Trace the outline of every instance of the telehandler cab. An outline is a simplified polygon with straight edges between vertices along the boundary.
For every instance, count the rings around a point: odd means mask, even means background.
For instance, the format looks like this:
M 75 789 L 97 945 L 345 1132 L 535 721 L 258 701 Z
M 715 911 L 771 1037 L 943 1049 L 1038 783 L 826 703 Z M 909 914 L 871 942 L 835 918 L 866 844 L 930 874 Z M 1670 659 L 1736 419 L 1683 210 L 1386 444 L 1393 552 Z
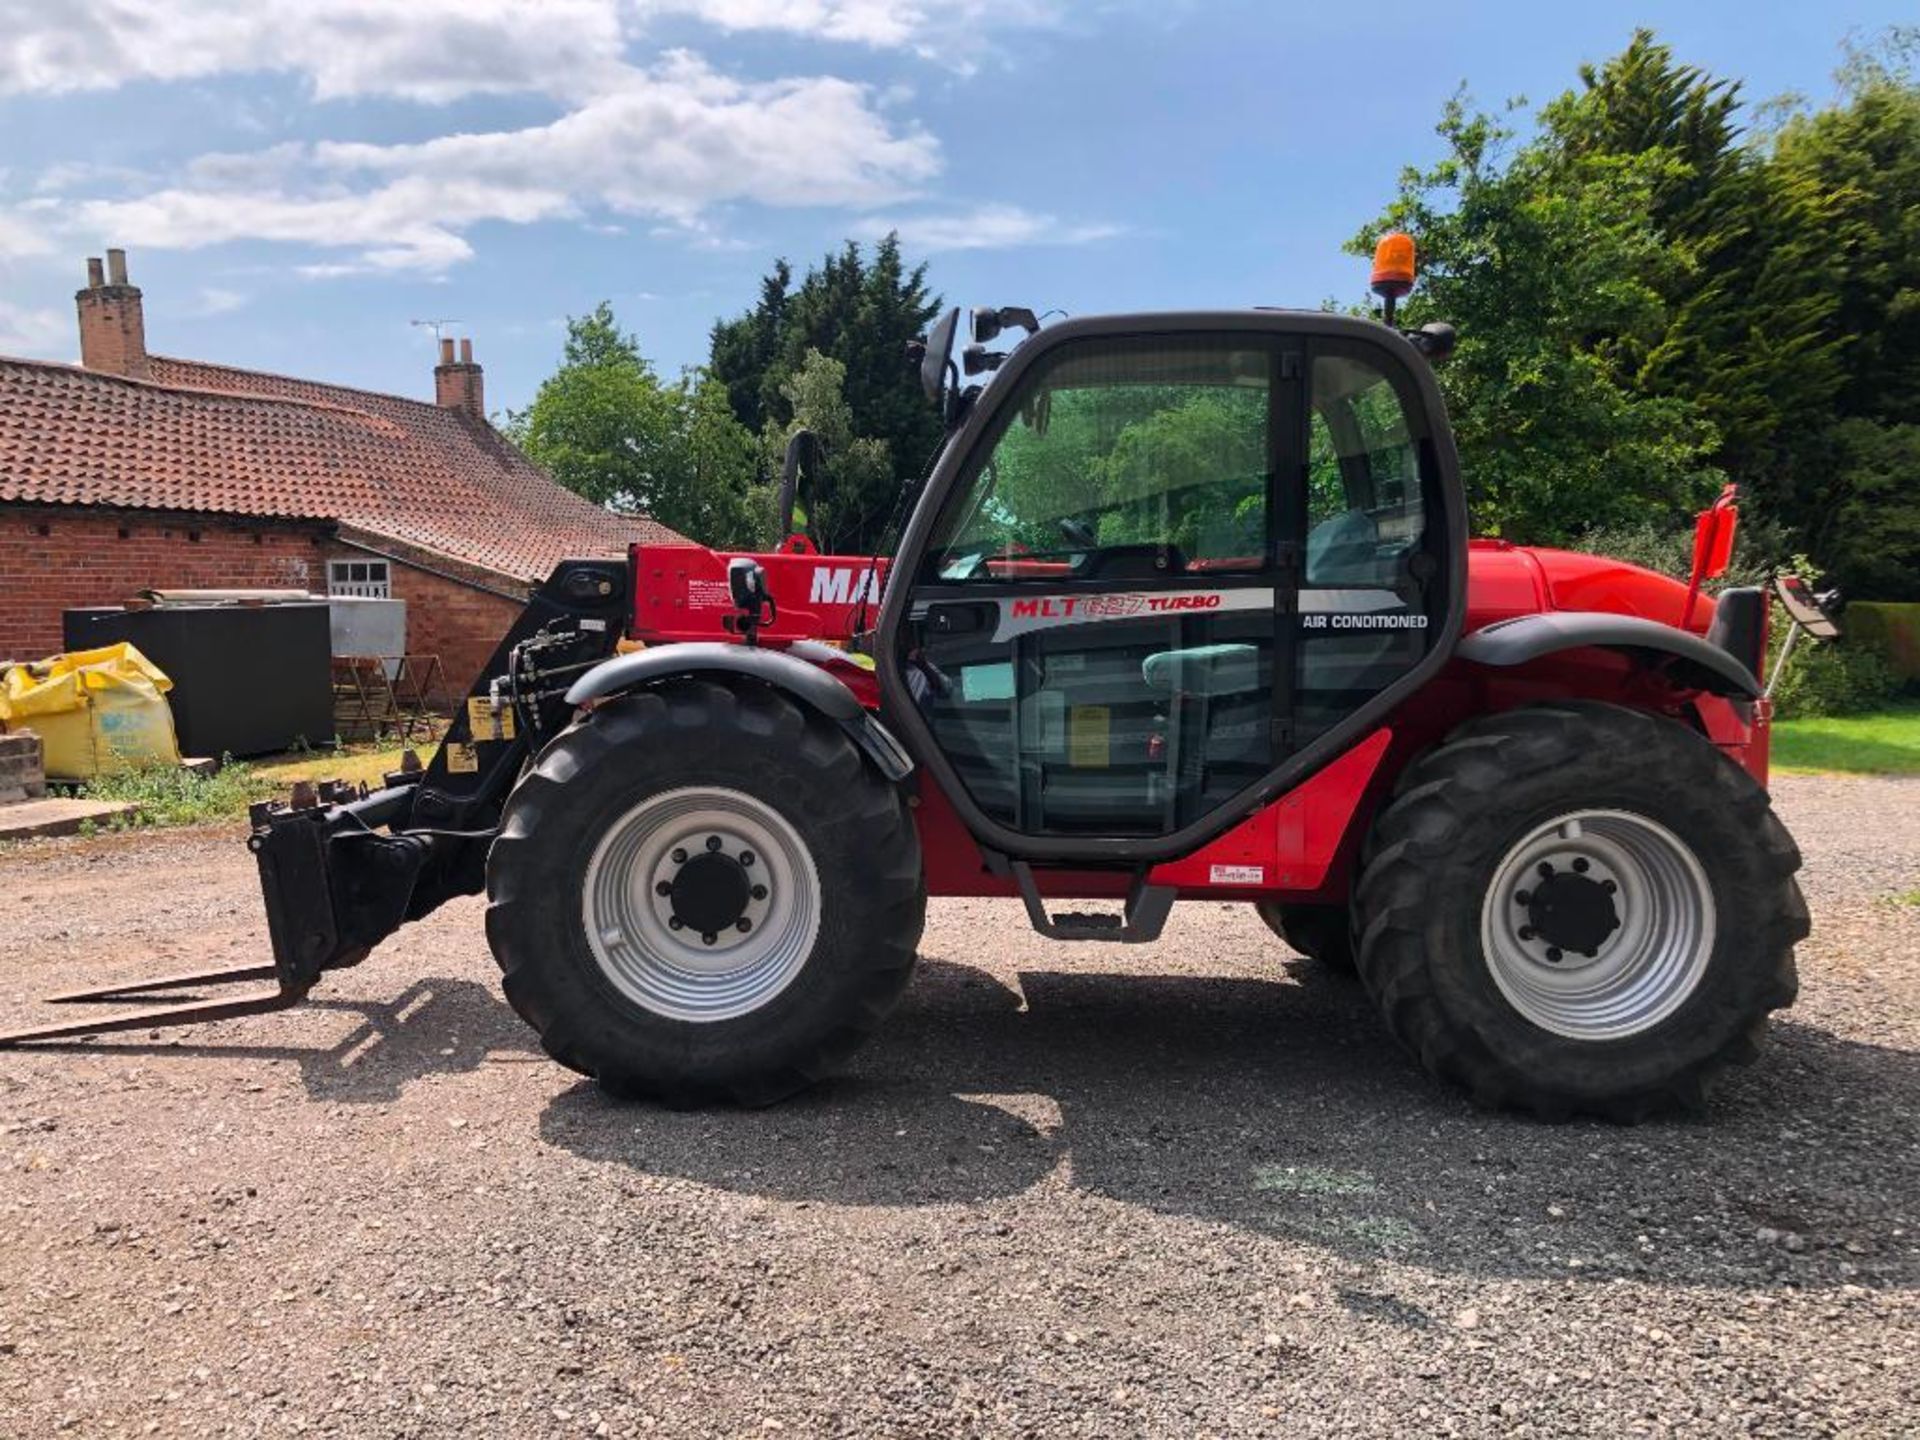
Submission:
M 269 964 L 63 998 L 127 997 L 239 978 L 276 979 L 275 992 L 79 1021 L 9 1037 L 17 1043 L 281 1008 L 452 896 L 482 892 L 507 998 L 554 1058 L 617 1093 L 688 1103 L 778 1101 L 830 1072 L 877 1025 L 907 983 L 929 896 L 1017 896 L 1040 934 L 1067 941 L 1151 942 L 1180 898 L 1248 902 L 1290 946 L 1358 975 L 1396 1037 L 1430 1070 L 1487 1104 L 1627 1119 L 1700 1102 L 1715 1071 L 1753 1056 L 1769 1012 L 1795 999 L 1794 945 L 1808 933 L 1795 846 L 1768 805 L 1767 597 L 1757 588 L 1700 593 L 1726 567 L 1735 521 L 1731 492 L 1699 519 L 1690 586 L 1611 559 L 1470 539 L 1457 459 L 1432 367 L 1452 345 L 1450 328 L 1394 329 L 1392 303 L 1414 283 L 1411 241 L 1389 236 L 1375 260 L 1385 320 L 1274 310 L 1102 316 L 1040 326 L 1030 310 L 978 310 L 956 360 L 960 311 L 948 312 L 914 352 L 947 431 L 891 558 L 820 554 L 800 531 L 761 556 L 637 544 L 625 561 L 568 561 L 539 588 L 473 688 L 437 755 L 369 792 L 335 784 L 255 807 L 253 833 L 275 957 Z M 1779 582 L 1796 627 L 1831 632 L 1820 599 Z M 784 514 L 800 502 L 810 441 L 797 436 L 782 483 Z

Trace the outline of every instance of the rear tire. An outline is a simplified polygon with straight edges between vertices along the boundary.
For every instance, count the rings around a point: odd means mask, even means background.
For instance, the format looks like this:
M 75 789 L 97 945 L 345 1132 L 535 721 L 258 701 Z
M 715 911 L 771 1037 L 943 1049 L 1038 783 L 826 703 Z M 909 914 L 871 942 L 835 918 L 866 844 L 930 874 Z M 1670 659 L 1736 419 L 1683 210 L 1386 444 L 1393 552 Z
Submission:
M 685 679 L 603 704 L 549 744 L 510 796 L 488 863 L 488 934 L 509 1000 L 554 1058 L 618 1095 L 691 1105 L 723 1100 L 752 1105 L 774 1103 L 822 1078 L 862 1042 L 905 988 L 924 922 L 925 892 L 917 833 L 898 789 L 869 767 L 841 728 L 766 685 Z
M 1676 1108 L 1699 1108 L 1716 1073 L 1754 1058 L 1770 1011 L 1792 1004 L 1797 987 L 1792 947 L 1808 933 L 1808 914 L 1793 875 L 1801 859 L 1760 785 L 1698 735 L 1675 722 L 1610 705 L 1572 701 L 1500 713 L 1469 723 L 1408 769 L 1375 826 L 1355 900 L 1358 970 L 1397 1038 L 1435 1075 L 1466 1088 L 1480 1104 L 1526 1109 L 1551 1120 L 1582 1112 L 1624 1122 Z
M 1350 974 L 1356 968 L 1350 910 L 1344 906 L 1309 904 L 1265 900 L 1256 903 L 1256 911 L 1273 932 L 1288 946 L 1333 971 Z

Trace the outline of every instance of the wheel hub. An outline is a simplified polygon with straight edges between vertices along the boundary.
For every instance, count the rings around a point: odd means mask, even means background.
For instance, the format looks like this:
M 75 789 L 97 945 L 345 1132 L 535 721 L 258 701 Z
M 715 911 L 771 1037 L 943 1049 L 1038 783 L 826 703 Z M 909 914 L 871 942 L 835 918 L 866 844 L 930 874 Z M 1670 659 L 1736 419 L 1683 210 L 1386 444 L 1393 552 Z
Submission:
M 633 1001 L 670 1018 L 704 1023 L 733 1018 L 765 1005 L 792 981 L 808 958 L 820 921 L 822 889 L 812 859 L 794 826 L 771 805 L 741 792 L 714 788 L 688 788 L 648 797 L 611 825 L 589 863 L 582 899 L 588 941 L 607 978 Z
M 729 930 L 746 917 L 752 884 L 747 870 L 736 856 L 714 849 L 690 857 L 667 884 L 672 916 L 688 928 L 704 935 Z
M 1514 843 L 1496 866 L 1482 905 L 1482 948 L 1491 977 L 1507 1001 L 1527 1020 L 1555 1034 L 1587 1041 L 1617 1040 L 1652 1028 L 1684 1004 L 1699 983 L 1713 950 L 1718 921 L 1712 889 L 1696 856 L 1676 834 L 1648 816 L 1617 810 L 1574 811 L 1540 825 Z
M 1549 964 L 1558 962 L 1570 953 L 1588 959 L 1596 958 L 1603 944 L 1622 924 L 1614 899 L 1619 887 L 1612 878 L 1595 877 L 1593 861 L 1578 855 L 1564 868 L 1556 868 L 1551 860 L 1538 862 L 1538 879 L 1529 889 L 1516 892 L 1514 901 L 1525 910 L 1532 938 L 1544 947 Z

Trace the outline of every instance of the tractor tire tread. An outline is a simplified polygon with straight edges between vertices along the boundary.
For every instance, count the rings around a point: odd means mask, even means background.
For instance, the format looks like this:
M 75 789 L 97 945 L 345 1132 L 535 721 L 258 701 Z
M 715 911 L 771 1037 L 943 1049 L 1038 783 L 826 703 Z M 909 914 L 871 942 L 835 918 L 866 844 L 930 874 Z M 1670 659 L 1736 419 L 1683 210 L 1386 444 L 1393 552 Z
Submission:
M 1757 1057 L 1768 1012 L 1792 1004 L 1797 991 L 1793 947 L 1809 933 L 1808 909 L 1793 877 L 1801 857 L 1760 785 L 1696 734 L 1667 719 L 1599 702 L 1567 701 L 1500 712 L 1472 720 L 1408 768 L 1364 846 L 1362 873 L 1354 893 L 1358 972 L 1396 1038 L 1429 1072 L 1463 1089 L 1482 1107 L 1520 1109 L 1556 1122 L 1582 1113 L 1629 1124 L 1670 1110 L 1698 1110 L 1720 1070 Z M 1756 968 L 1711 997 L 1720 1010 L 1697 1028 L 1715 1037 L 1657 1079 L 1610 1093 L 1586 1076 L 1578 1083 L 1559 1083 L 1502 1055 L 1478 1025 L 1449 1005 L 1434 971 L 1447 934 L 1435 917 L 1466 888 L 1476 917 L 1485 885 L 1472 885 L 1464 851 L 1472 818 L 1497 811 L 1518 785 L 1570 772 L 1605 774 L 1622 766 L 1707 790 L 1696 802 L 1727 816 L 1729 835 L 1749 837 L 1742 857 L 1716 857 L 1722 876 L 1732 875 L 1732 894 L 1721 897 L 1725 912 L 1741 914 Z M 1482 966 L 1475 923 L 1471 963 Z
M 887 1014 L 909 981 L 925 916 L 926 896 L 917 833 L 899 792 L 865 762 L 841 728 L 768 686 L 684 678 L 601 705 L 550 742 L 512 795 L 489 861 L 487 927 L 509 1004 L 535 1029 L 545 1053 L 620 1099 L 649 1099 L 676 1109 L 726 1102 L 752 1108 L 773 1104 L 824 1079 L 852 1054 Z M 593 995 L 589 1006 L 578 983 L 565 983 L 547 953 L 558 941 L 531 912 L 530 898 L 568 885 L 561 847 L 543 838 L 574 807 L 600 766 L 675 744 L 697 730 L 702 754 L 726 750 L 731 735 L 803 772 L 813 793 L 835 798 L 830 812 L 812 817 L 819 833 L 856 863 L 866 921 L 857 954 L 842 957 L 844 976 L 829 1019 L 775 1052 L 693 1074 L 670 1059 L 644 1065 L 608 1042 L 607 1026 L 594 1007 L 620 1004 L 611 994 Z M 830 889 L 832 877 L 822 860 L 823 884 Z

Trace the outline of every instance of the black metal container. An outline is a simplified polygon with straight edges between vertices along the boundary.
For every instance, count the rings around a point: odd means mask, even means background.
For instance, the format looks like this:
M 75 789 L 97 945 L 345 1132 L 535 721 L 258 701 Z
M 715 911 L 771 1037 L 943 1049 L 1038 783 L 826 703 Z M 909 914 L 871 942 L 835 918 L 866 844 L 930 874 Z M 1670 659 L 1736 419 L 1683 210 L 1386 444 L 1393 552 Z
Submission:
M 66 610 L 62 621 L 66 649 L 90 649 L 130 641 L 173 681 L 170 700 L 181 753 L 186 756 L 250 756 L 331 741 L 333 734 L 329 605 L 323 601 L 264 604 L 171 604 L 148 609 L 96 608 Z

